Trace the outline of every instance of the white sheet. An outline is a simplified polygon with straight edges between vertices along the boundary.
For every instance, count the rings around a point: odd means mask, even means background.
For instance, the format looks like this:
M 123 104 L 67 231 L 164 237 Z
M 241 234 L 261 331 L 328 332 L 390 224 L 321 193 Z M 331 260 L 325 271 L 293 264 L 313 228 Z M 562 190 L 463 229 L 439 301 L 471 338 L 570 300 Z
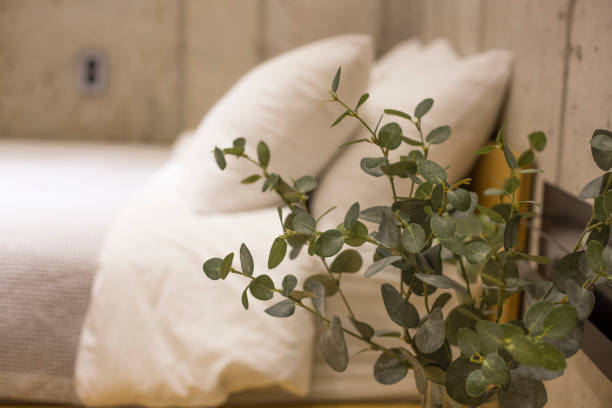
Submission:
M 100 143 L 0 140 L 0 147 L 0 357 L 0 399 L 77 403 L 73 388 L 73 370 L 81 324 L 89 299 L 89 292 L 103 238 L 112 219 L 134 190 L 169 157 L 169 147 Z
M 269 248 L 275 236 L 281 232 L 275 208 L 235 214 L 197 215 L 177 200 L 174 192 L 176 169 L 171 163 L 165 167 L 122 212 L 109 232 L 92 292 L 92 299 L 83 329 L 76 368 L 76 389 L 83 402 L 90 405 L 139 404 L 150 406 L 215 406 L 224 402 L 230 392 L 276 385 L 287 391 L 303 395 L 308 391 L 311 374 L 313 324 L 310 316 L 303 311 L 288 319 L 273 318 L 264 313 L 265 304 L 252 299 L 250 311 L 244 311 L 240 305 L 240 296 L 248 281 L 234 277 L 225 282 L 211 281 L 202 273 L 202 262 L 208 258 L 236 251 L 244 241 L 254 255 L 256 274 L 265 273 Z M 286 272 L 302 278 L 310 272 L 294 262 L 285 264 L 270 273 L 278 286 Z

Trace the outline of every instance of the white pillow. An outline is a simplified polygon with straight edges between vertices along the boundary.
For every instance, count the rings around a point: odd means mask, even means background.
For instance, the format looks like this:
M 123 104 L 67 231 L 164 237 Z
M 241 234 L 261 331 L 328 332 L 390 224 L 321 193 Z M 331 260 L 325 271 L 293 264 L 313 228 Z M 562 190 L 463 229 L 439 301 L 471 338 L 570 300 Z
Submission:
M 494 50 L 455 62 L 438 62 L 432 57 L 429 65 L 419 64 L 402 70 L 380 82 L 372 84 L 371 98 L 361 109 L 361 113 L 369 124 L 375 124 L 383 110 L 387 108 L 396 109 L 411 113 L 421 100 L 430 97 L 434 99 L 433 109 L 422 120 L 424 134 L 439 126 L 448 125 L 453 129 L 449 141 L 432 147 L 429 158 L 448 168 L 449 181 L 465 176 L 472 166 L 476 158 L 474 151 L 486 142 L 491 133 L 500 109 L 511 67 L 511 56 L 509 52 Z M 333 163 L 320 181 L 312 202 L 313 213 L 317 216 L 331 206 L 337 206 L 337 210 L 325 217 L 321 227 L 334 227 L 342 221 L 345 213 L 353 202 L 359 201 L 362 209 L 372 206 L 388 204 L 391 200 L 391 191 L 388 181 L 385 177 L 376 178 L 366 174 L 360 168 L 360 158 L 381 156 L 377 146 L 364 143 L 348 146 L 341 156 Z M 408 138 L 419 139 L 413 125 L 397 117 L 385 115 L 380 126 L 393 121 L 399 122 Z M 410 187 L 409 179 L 396 179 L 397 195 L 408 195 Z M 413 149 L 404 144 L 392 154 L 395 161 Z M 360 137 L 368 137 L 362 130 Z
M 240 186 L 240 181 L 251 174 L 258 173 L 258 169 L 246 160 L 227 156 L 228 166 L 223 172 L 218 168 L 211 152 L 217 146 L 221 148 L 231 147 L 234 139 L 240 137 L 247 139 L 246 154 L 257 160 L 256 145 L 262 139 L 271 150 L 270 172 L 278 173 L 288 180 L 305 175 L 317 176 L 330 160 L 336 149 L 321 149 L 330 139 L 337 143 L 345 142 L 355 129 L 356 123 L 348 120 L 331 130 L 330 125 L 344 110 L 337 104 L 323 103 L 329 96 L 328 92 L 337 69 L 341 65 L 342 73 L 338 94 L 351 103 L 355 103 L 368 85 L 372 58 L 372 41 L 367 35 L 344 35 L 316 42 L 294 50 L 263 63 L 244 76 L 212 109 L 205 117 L 195 132 L 189 154 L 182 155 L 183 177 L 177 190 L 187 196 L 190 206 L 200 212 L 232 212 L 275 205 L 280 202 L 276 193 L 261 194 L 261 183 Z
M 372 69 L 372 81 L 376 82 L 381 80 L 392 74 L 398 70 L 410 64 L 415 56 L 417 56 L 422 49 L 422 43 L 417 39 L 410 39 L 397 44 L 379 58 Z

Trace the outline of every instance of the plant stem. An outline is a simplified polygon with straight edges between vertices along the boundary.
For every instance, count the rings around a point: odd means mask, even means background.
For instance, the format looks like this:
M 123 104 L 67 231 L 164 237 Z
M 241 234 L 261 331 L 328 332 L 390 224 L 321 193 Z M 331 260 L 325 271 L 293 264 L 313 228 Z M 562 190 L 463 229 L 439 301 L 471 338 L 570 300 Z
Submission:
M 335 277 L 332 273 L 329 267 L 325 258 L 321 256 L 320 258 L 329 276 L 333 279 L 337 286 L 339 295 L 340 295 L 343 302 L 348 312 L 350 317 L 355 320 L 356 320 L 355 316 L 351 307 L 340 286 L 340 279 Z
M 462 275 L 465 281 L 468 293 L 469 294 L 472 306 L 474 305 L 474 299 L 471 292 L 470 285 L 467 274 L 466 270 L 461 257 L 459 256 L 455 256 L 456 260 L 459 262 Z

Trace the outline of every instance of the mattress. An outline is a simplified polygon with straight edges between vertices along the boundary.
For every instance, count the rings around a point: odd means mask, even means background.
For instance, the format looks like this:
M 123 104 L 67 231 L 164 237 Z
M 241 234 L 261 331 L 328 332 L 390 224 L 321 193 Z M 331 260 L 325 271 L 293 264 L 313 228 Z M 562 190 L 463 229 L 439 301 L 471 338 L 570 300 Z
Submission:
M 130 196 L 169 156 L 169 147 L 61 142 L 28 142 L 5 140 L 0 142 L 0 232 L 0 380 L 0 398 L 39 401 L 76 402 L 73 387 L 73 369 L 81 324 L 89 299 L 89 292 L 103 238 L 114 216 Z
M 103 144 L 0 141 L 0 188 L 4 195 L 0 203 L 0 317 L 0 400 L 7 399 L 52 402 L 77 402 L 73 386 L 75 356 L 82 323 L 89 300 L 89 293 L 105 234 L 115 216 L 130 197 L 170 156 L 170 148 Z M 357 353 L 363 347 L 356 339 L 347 338 L 352 355 L 347 372 L 337 373 L 329 369 L 318 350 L 315 354 L 311 392 L 307 397 L 299 398 L 277 390 L 265 389 L 235 394 L 227 404 L 232 405 L 311 401 L 416 401 L 418 396 L 412 375 L 395 385 L 387 386 L 376 383 L 373 377 L 373 365 L 378 355 L 374 352 Z M 366 280 L 359 274 L 343 276 L 343 290 L 352 303 L 357 319 L 376 323 L 376 329 L 393 329 L 394 325 L 387 317 L 380 295 L 382 281 L 399 282 L 399 274 L 388 271 Z M 329 300 L 328 313 L 345 316 L 344 307 L 337 296 Z

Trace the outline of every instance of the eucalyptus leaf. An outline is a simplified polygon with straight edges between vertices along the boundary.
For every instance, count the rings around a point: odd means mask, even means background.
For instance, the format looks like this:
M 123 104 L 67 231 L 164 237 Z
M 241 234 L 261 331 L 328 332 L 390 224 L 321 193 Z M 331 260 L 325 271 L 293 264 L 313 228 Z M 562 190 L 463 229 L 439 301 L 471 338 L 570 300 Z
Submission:
M 331 320 L 328 329 L 320 336 L 319 345 L 325 360 L 334 371 L 340 372 L 345 371 L 348 365 L 348 351 L 345 340 L 341 322 L 339 316 L 333 316 Z
M 445 326 L 443 316 L 440 309 L 434 309 L 428 316 L 419 326 L 416 332 L 414 340 L 417 347 L 422 353 L 432 353 L 439 349 L 444 344 L 445 336 Z
M 227 165 L 224 155 L 223 151 L 217 147 L 215 147 L 214 152 L 214 158 L 215 156 L 216 163 L 221 170 L 225 169 Z
M 268 300 L 272 298 L 273 294 L 274 284 L 271 278 L 267 275 L 260 275 L 253 280 L 252 280 L 249 286 L 250 291 L 253 296 L 257 299 L 262 300 Z
M 503 385 L 507 384 L 510 380 L 510 371 L 506 363 L 502 357 L 497 353 L 491 353 L 486 356 L 485 360 L 482 364 L 482 372 L 485 378 L 492 384 Z
M 270 159 L 270 152 L 268 147 L 266 143 L 262 141 L 260 141 L 257 145 L 257 154 L 259 163 L 264 169 L 268 166 Z
M 242 293 L 241 300 L 242 305 L 245 310 L 248 310 L 249 307 L 248 294 L 247 292 L 249 288 L 248 286 Z
M 418 173 L 422 175 L 426 180 L 431 182 L 435 184 L 439 184 L 445 182 L 447 177 L 446 170 L 434 162 L 426 159 L 421 159 L 417 161 Z
M 417 310 L 411 303 L 407 302 L 397 290 L 396 288 L 389 284 L 386 283 L 381 286 L 381 291 L 384 304 L 388 314 L 392 321 L 406 329 L 416 327 L 419 322 L 419 316 Z
M 316 181 L 313 177 L 309 176 L 302 176 L 295 181 L 295 185 L 298 192 L 306 193 L 311 191 L 315 189 L 317 185 Z
M 391 248 L 396 247 L 400 240 L 400 228 L 396 224 L 391 213 L 389 212 L 384 212 L 382 215 L 382 219 L 379 225 L 379 229 L 375 236 L 375 237 L 380 243 L 386 247 Z
M 476 322 L 482 318 L 480 310 L 470 305 L 459 305 L 452 310 L 446 317 L 445 326 L 446 338 L 450 344 L 457 345 L 457 340 L 458 330 L 463 327 L 475 329 Z
M 511 169 L 515 169 L 518 167 L 518 163 L 514 155 L 511 151 L 507 145 L 504 145 L 503 150 L 504 156 L 506 160 L 506 162 Z
M 502 341 L 504 337 L 504 333 L 502 328 L 498 324 L 485 320 L 479 320 L 476 324 L 476 331 L 483 343 L 485 353 L 491 353 L 497 351 L 502 345 Z
M 607 173 L 602 176 L 600 176 L 592 180 L 583 188 L 579 194 L 579 198 L 583 200 L 588 199 L 594 199 L 600 194 L 601 190 L 607 181 L 607 180 L 611 173 Z
M 282 295 L 285 296 L 290 296 L 290 295 L 293 291 L 297 285 L 298 281 L 296 277 L 294 275 L 288 274 L 283 278 L 282 285 Z
M 518 233 L 521 221 L 521 214 L 516 214 L 518 215 L 513 216 L 510 220 L 506 225 L 504 231 L 504 249 L 507 251 L 516 246 L 518 235 Z
M 391 256 L 379 260 L 375 262 L 367 268 L 364 274 L 364 277 L 368 278 L 374 275 L 379 272 L 392 263 L 402 259 L 401 256 Z
M 347 213 L 344 220 L 344 226 L 348 232 L 349 231 L 352 230 L 355 226 L 357 222 L 360 212 L 360 206 L 358 202 L 354 202 L 356 203 L 352 204 Z
M 294 314 L 295 310 L 295 302 L 291 299 L 286 299 L 278 303 L 265 309 L 265 313 L 269 314 L 270 316 L 277 317 L 288 317 Z
M 584 288 L 570 279 L 566 284 L 566 287 L 569 303 L 576 308 L 578 320 L 584 320 L 589 317 L 595 305 L 595 296 L 593 292 Z
M 308 213 L 298 213 L 294 218 L 292 223 L 293 225 L 293 229 L 297 232 L 304 235 L 311 236 L 314 231 L 315 227 L 315 221 L 313 217 Z
M 545 342 L 540 342 L 536 344 L 539 354 L 538 365 L 548 370 L 554 371 L 563 370 L 566 366 L 565 358 L 562 353 L 553 345 L 549 343 Z
M 349 317 L 349 319 L 362 336 L 366 339 L 369 339 L 374 336 L 375 332 L 375 331 L 369 324 L 357 320 L 352 317 Z
M 254 264 L 252 256 L 249 250 L 246 245 L 242 242 L 240 249 L 240 259 L 242 272 L 248 276 L 252 276 L 254 269 Z
M 424 115 L 428 113 L 432 107 L 434 102 L 434 100 L 430 98 L 427 98 L 420 102 L 415 109 L 414 116 L 419 119 L 421 119 Z
M 380 147 L 387 148 L 390 150 L 393 150 L 400 146 L 402 139 L 402 130 L 400 126 L 396 122 L 392 122 L 386 124 L 380 129 L 378 135 Z
M 505 348 L 511 353 L 511 354 L 514 359 L 521 364 L 531 366 L 535 366 L 539 364 L 540 355 L 536 344 L 528 337 L 522 334 L 514 334 Z
M 230 272 L 234 255 L 234 253 L 229 253 L 223 260 L 221 264 L 220 271 L 220 275 L 221 279 L 225 279 L 228 275 Z
M 560 340 L 569 336 L 575 328 L 578 321 L 576 309 L 572 306 L 566 305 L 561 305 L 556 307 L 548 313 L 543 323 L 543 329 L 547 339 L 553 340 Z
M 442 309 L 448 302 L 452 297 L 453 296 L 449 293 L 441 293 L 436 299 L 432 305 L 432 309 L 438 308 Z
M 532 304 L 526 313 L 524 319 L 524 323 L 526 327 L 530 334 L 535 335 L 540 334 L 543 330 L 543 324 L 545 319 L 548 314 L 552 310 L 554 306 L 552 302 L 547 300 L 543 300 Z
M 470 329 L 466 327 L 461 327 L 457 332 L 457 344 L 463 355 L 469 358 L 477 353 L 481 353 L 482 347 L 482 342 L 480 338 L 477 333 Z
M 426 237 L 425 232 L 422 227 L 418 224 L 414 223 L 409 223 L 405 228 L 401 236 L 401 242 L 402 246 L 407 252 L 414 253 L 420 252 L 425 244 Z
M 475 153 L 477 155 L 486 155 L 497 149 L 498 149 L 498 147 L 494 145 L 489 145 L 478 149 Z
M 397 116 L 405 119 L 412 120 L 412 119 L 411 115 L 408 114 L 398 110 L 392 109 L 384 109 L 384 113 L 390 115 Z
M 471 204 L 471 197 L 468 191 L 461 188 L 453 190 L 449 190 L 447 193 L 447 198 L 448 202 L 452 205 L 455 210 L 460 211 L 469 211 Z
M 485 260 L 491 249 L 488 245 L 483 242 L 477 241 L 466 244 L 466 248 L 465 255 L 468 262 L 473 263 L 479 263 Z
M 374 376 L 377 382 L 387 385 L 395 384 L 404 378 L 408 371 L 409 367 L 402 363 L 396 356 L 401 354 L 398 348 L 393 348 L 388 351 L 383 351 L 376 361 L 374 367 Z
M 480 365 L 469 361 L 468 359 L 461 357 L 453 361 L 447 371 L 445 388 L 448 395 L 455 401 L 459 403 L 474 407 L 483 403 L 488 397 L 486 393 L 478 397 L 472 397 L 467 392 L 467 378 L 472 372 L 481 369 Z M 519 407 L 518 405 L 513 408 Z
M 541 131 L 537 131 L 528 135 L 528 139 L 531 147 L 535 150 L 539 152 L 543 151 L 545 148 L 547 143 L 547 139 L 545 133 Z
M 612 166 L 612 132 L 601 129 L 595 130 L 590 142 L 591 146 L 591 151 L 596 164 L 604 171 L 608 171 Z
M 451 128 L 448 126 L 441 126 L 432 130 L 426 137 L 426 141 L 431 144 L 439 144 L 444 142 L 450 137 L 451 133 Z
M 330 266 L 331 272 L 340 273 L 353 273 L 357 272 L 361 269 L 363 262 L 362 258 L 359 252 L 355 250 L 351 249 L 347 249 L 338 254 Z
M 339 230 L 334 229 L 330 229 L 322 233 L 320 237 L 318 238 L 316 243 L 315 252 L 319 255 L 325 257 L 329 257 L 334 255 L 338 253 L 341 249 L 344 243 L 344 238 L 342 234 Z
M 386 162 L 385 157 L 377 157 L 375 158 L 365 158 L 361 159 L 360 164 L 361 169 L 368 174 L 377 177 L 383 176 L 385 174 L 381 168 Z
M 447 238 L 451 236 L 455 233 L 456 229 L 456 224 L 455 220 L 451 217 L 447 216 L 436 216 L 431 217 L 430 222 L 431 229 L 435 236 L 441 239 Z
M 337 90 L 339 85 L 341 73 L 341 68 L 340 66 L 337 70 L 337 71 L 332 82 L 331 90 L 335 93 Z
M 483 370 L 478 369 L 471 372 L 468 376 L 466 382 L 466 390 L 469 396 L 476 398 L 484 394 L 490 383 L 483 373 Z
M 327 316 L 326 302 L 325 289 L 324 285 L 320 281 L 314 280 L 306 280 L 303 285 L 305 290 L 309 293 L 315 295 L 311 297 L 312 303 L 315 310 L 324 317 Z M 293 291 L 292 296 L 293 298 Z
M 584 252 L 580 251 L 578 252 L 573 252 L 563 257 L 557 264 L 554 271 L 553 280 L 556 289 L 563 293 L 566 293 L 566 284 L 569 279 L 573 280 L 581 286 L 587 279 L 581 271 L 580 266 L 580 259 L 584 254 Z
M 501 389 L 498 394 L 498 400 L 500 404 L 500 408 L 543 408 L 548 401 L 545 386 L 541 381 L 534 381 L 521 376 L 512 371 L 511 374 L 511 381 L 510 386 L 507 390 Z
M 206 261 L 203 265 L 204 272 L 209 279 L 213 280 L 217 280 L 221 278 L 221 267 L 223 260 L 220 258 L 211 258 Z
M 327 298 L 335 295 L 338 291 L 339 286 L 337 281 L 332 277 L 328 274 L 316 274 L 310 276 L 306 279 L 304 283 L 304 287 L 308 290 L 310 283 L 314 281 L 321 283 L 325 289 L 324 294 Z
M 468 291 L 464 286 L 450 278 L 446 276 L 442 275 L 434 275 L 419 273 L 415 273 L 415 276 L 420 280 L 428 284 L 440 289 L 452 289 L 456 291 L 459 295 L 468 296 Z
M 362 94 L 358 101 L 358 102 L 355 108 L 355 111 L 357 111 L 361 105 L 362 105 L 368 100 L 369 96 L 369 94 L 367 93 L 363 94 Z
M 252 175 L 247 177 L 241 181 L 241 184 L 251 184 L 257 182 L 261 177 L 262 176 L 258 174 L 254 174 Z
M 287 249 L 287 243 L 284 238 L 277 237 L 273 242 L 270 252 L 268 260 L 268 269 L 273 269 L 281 263 L 285 257 Z

